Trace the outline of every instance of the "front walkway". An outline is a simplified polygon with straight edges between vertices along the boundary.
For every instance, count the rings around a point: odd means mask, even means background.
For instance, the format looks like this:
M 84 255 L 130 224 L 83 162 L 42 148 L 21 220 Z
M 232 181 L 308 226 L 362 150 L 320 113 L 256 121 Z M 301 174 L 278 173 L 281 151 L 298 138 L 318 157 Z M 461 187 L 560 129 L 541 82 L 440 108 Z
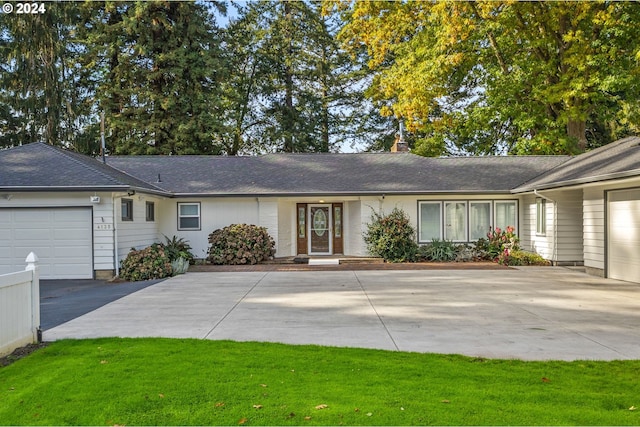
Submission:
M 359 347 L 406 351 L 467 354 L 471 356 L 533 360 L 618 359 L 640 359 L 640 285 L 595 277 L 560 267 L 527 267 L 498 270 L 342 271 L 242 272 L 190 273 L 153 285 L 44 333 L 44 340 L 116 336 L 127 337 L 184 337 Z

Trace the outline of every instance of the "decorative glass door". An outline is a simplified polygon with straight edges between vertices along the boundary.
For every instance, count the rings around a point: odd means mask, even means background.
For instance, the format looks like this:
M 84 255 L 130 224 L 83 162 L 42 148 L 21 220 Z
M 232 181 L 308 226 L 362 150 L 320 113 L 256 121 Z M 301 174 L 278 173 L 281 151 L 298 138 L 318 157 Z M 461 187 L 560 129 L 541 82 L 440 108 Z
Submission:
M 329 205 L 309 205 L 309 215 L 308 220 L 309 234 L 309 255 L 327 255 L 332 254 L 332 232 L 331 228 L 332 220 L 332 211 L 330 203 Z

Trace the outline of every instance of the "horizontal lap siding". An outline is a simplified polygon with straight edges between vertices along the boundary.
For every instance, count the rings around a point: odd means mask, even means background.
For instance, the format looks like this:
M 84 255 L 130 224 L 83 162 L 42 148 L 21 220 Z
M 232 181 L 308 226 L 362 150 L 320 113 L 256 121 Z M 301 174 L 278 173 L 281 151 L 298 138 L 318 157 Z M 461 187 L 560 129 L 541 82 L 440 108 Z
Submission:
M 605 213 L 604 190 L 595 188 L 588 188 L 584 190 L 583 211 L 583 240 L 584 244 L 583 249 L 584 262 L 586 267 L 601 269 L 605 269 L 604 253 L 605 255 Z
M 159 232 L 158 226 L 159 206 L 158 199 L 147 197 L 140 197 L 135 195 L 130 197 L 117 198 L 115 209 L 119 229 L 117 234 L 118 240 L 118 256 L 121 261 L 125 258 L 132 248 L 139 250 L 158 242 L 164 239 Z M 121 215 L 121 199 L 128 199 L 133 200 L 133 221 L 123 221 Z M 155 206 L 155 221 L 146 221 L 146 201 L 154 202 Z
M 556 199 L 558 203 L 557 243 L 558 247 L 558 261 L 563 262 L 583 262 L 583 213 L 582 190 L 561 192 Z

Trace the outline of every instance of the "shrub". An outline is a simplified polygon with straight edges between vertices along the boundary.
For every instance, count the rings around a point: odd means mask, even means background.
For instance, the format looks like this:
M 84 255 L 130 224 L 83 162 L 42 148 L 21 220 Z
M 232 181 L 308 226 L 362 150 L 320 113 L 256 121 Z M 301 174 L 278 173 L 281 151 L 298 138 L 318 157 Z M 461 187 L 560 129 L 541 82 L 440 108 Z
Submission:
M 441 262 L 455 261 L 457 251 L 454 243 L 449 240 L 440 240 L 436 238 L 429 243 L 420 247 L 418 251 L 419 257 L 428 261 Z
M 172 262 L 177 260 L 180 258 L 186 259 L 191 265 L 194 261 L 194 256 L 191 252 L 191 247 L 188 242 L 188 241 L 183 238 L 177 238 L 177 236 L 173 236 L 171 239 L 165 235 L 165 241 L 164 246 L 166 254 Z
M 381 257 L 388 262 L 397 262 L 414 261 L 416 257 L 418 246 L 415 240 L 415 230 L 411 225 L 408 217 L 401 209 L 395 208 L 390 214 L 386 215 L 379 214 L 372 210 L 373 222 L 367 225 L 367 229 L 363 237 L 369 251 L 372 255 Z
M 211 245 L 209 251 L 208 259 L 211 263 L 220 265 L 255 264 L 273 257 L 275 253 L 275 242 L 268 233 L 266 228 L 254 225 L 242 224 L 232 224 L 232 225 L 216 230 L 209 235 L 209 242 Z
M 122 279 L 130 281 L 138 281 L 164 278 L 171 276 L 173 272 L 170 261 L 162 244 L 154 244 L 141 250 L 131 249 L 125 260 L 122 261 L 119 275 Z
M 551 263 L 538 254 L 530 252 L 519 250 L 512 250 L 508 254 L 504 253 L 498 258 L 498 262 L 505 265 L 512 266 L 547 266 Z
M 515 250 L 519 250 L 519 239 L 513 227 L 509 226 L 504 230 L 497 228 L 490 230 L 487 234 L 487 239 L 479 239 L 475 244 L 475 250 L 480 258 L 492 260 L 496 260 L 503 255 Z

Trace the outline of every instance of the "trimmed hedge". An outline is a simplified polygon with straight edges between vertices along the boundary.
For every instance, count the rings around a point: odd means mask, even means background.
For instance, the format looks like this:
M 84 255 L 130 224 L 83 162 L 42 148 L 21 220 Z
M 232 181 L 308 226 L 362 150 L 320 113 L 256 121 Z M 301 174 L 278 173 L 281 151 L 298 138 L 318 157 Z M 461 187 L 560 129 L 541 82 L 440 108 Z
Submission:
M 209 242 L 211 245 L 209 251 L 208 259 L 212 264 L 225 265 L 256 264 L 262 261 L 272 258 L 275 253 L 275 242 L 265 227 L 260 227 L 255 225 L 241 224 L 232 224 L 232 225 L 216 230 L 209 235 Z

